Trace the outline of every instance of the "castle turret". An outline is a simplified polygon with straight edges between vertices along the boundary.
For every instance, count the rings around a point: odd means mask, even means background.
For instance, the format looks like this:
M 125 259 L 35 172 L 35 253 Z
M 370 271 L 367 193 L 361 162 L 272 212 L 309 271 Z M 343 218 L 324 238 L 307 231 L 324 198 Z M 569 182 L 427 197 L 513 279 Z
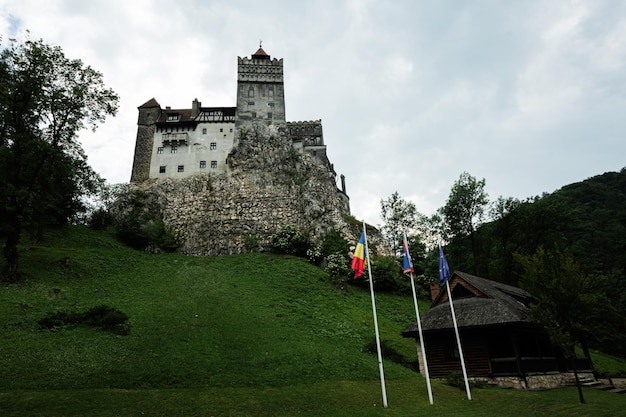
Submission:
M 236 126 L 237 132 L 246 124 L 256 121 L 268 124 L 285 123 L 284 83 L 283 78 L 283 59 L 273 59 L 261 47 L 249 58 L 238 57 L 237 100 L 237 121 Z
M 161 108 L 158 102 L 153 98 L 138 107 L 139 116 L 137 124 L 138 125 L 134 157 L 130 182 L 137 183 L 145 181 L 149 179 L 150 171 L 151 157 L 153 146 L 155 130 L 155 123 L 159 118 L 161 114 Z

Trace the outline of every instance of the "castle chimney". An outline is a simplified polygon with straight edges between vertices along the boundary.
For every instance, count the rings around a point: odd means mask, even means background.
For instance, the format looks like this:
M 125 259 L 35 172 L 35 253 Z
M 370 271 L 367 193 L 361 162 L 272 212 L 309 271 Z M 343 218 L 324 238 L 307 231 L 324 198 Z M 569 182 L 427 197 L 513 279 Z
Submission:
M 191 117 L 194 118 L 198 116 L 201 103 L 195 98 L 192 103 L 192 108 Z
M 440 292 L 440 287 L 438 282 L 431 282 L 430 285 L 431 301 L 433 301 L 436 299 Z

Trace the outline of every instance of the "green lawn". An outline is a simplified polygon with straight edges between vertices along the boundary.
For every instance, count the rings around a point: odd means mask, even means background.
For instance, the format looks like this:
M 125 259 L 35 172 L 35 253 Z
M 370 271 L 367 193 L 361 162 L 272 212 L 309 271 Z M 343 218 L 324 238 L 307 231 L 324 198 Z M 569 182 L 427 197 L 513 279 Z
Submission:
M 106 234 L 75 227 L 64 233 L 54 233 L 42 244 L 21 246 L 21 264 L 25 276 L 20 284 L 3 284 L 0 293 L 0 406 L 2 416 L 291 416 L 300 414 L 326 416 L 481 415 L 506 415 L 601 416 L 618 415 L 626 401 L 626 396 L 585 389 L 587 404 L 580 405 L 574 388 L 536 392 L 489 389 L 474 390 L 472 402 L 465 400 L 465 392 L 434 381 L 435 406 L 428 403 L 424 378 L 399 363 L 384 360 L 390 408 L 382 411 L 380 385 L 376 355 L 366 349 L 374 335 L 369 291 L 350 286 L 347 294 L 335 289 L 321 270 L 298 258 L 264 254 L 253 254 L 216 257 L 187 257 L 175 254 L 148 255 L 126 248 Z M 48 313 L 59 311 L 81 312 L 104 303 L 129 315 L 132 328 L 129 335 L 123 336 L 86 327 L 39 331 L 37 321 Z M 415 318 L 411 297 L 379 293 L 377 297 L 380 331 L 386 347 L 408 361 L 415 361 L 415 343 L 400 336 L 400 331 Z

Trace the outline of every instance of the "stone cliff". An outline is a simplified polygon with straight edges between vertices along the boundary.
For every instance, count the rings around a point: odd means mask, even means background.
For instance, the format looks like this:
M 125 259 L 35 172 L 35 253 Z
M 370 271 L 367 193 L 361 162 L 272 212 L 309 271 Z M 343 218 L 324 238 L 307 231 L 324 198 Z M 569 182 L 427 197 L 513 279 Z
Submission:
M 256 123 L 241 131 L 238 142 L 227 158 L 227 173 L 215 174 L 199 174 L 183 179 L 152 180 L 134 186 L 142 188 L 152 200 L 156 200 L 164 222 L 177 238 L 182 253 L 194 255 L 218 255 L 245 252 L 247 239 L 252 236 L 259 245 L 258 250 L 265 250 L 272 234 L 285 225 L 293 225 L 300 229 L 310 229 L 313 242 L 320 242 L 330 229 L 338 230 L 351 242 L 357 241 L 361 229 L 348 220 L 332 172 L 307 153 L 295 151 L 284 125 L 267 125 Z M 386 247 L 378 234 L 374 233 L 369 240 L 381 248 Z

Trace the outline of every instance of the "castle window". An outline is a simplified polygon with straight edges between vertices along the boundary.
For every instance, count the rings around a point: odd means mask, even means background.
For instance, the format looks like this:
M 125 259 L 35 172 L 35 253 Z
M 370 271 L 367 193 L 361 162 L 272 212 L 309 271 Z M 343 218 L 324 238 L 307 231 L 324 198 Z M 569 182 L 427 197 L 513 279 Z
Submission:
M 255 102 L 254 101 L 250 101 L 246 104 L 248 104 L 248 106 L 254 106 L 255 104 Z
M 273 102 L 269 102 L 271 103 L 268 103 L 269 108 L 270 107 L 274 107 L 274 103 Z
M 184 172 L 184 165 L 178 165 L 178 171 L 179 173 Z
M 159 173 L 165 173 L 166 171 L 166 166 L 160 166 L 159 169 Z
M 220 128 L 220 132 L 223 132 L 223 128 Z
M 229 131 L 230 131 L 231 134 L 233 131 L 233 130 L 231 127 Z
M 256 118 L 257 116 L 256 112 L 252 112 L 252 118 Z
M 202 133 L 203 135 L 207 134 L 207 129 L 205 128 L 202 129 Z
M 205 169 L 206 167 L 206 161 L 200 161 L 200 166 L 199 164 L 200 169 Z
M 179 119 L 179 114 L 177 113 L 169 113 L 167 119 L 168 122 L 178 121 Z
M 274 95 L 274 93 L 273 86 L 269 86 L 271 87 L 268 87 L 268 98 L 273 99 Z
M 250 98 L 254 98 L 254 91 L 253 87 L 250 87 L 248 91 L 248 97 Z
M 211 161 L 211 167 L 212 169 L 216 169 L 217 167 L 217 161 Z
M 217 146 L 216 142 L 211 142 L 210 145 L 210 150 L 216 150 L 216 144 Z
M 267 116 L 268 119 L 272 119 L 272 114 L 273 113 L 269 112 L 268 111 Z
M 171 153 L 177 153 L 177 145 L 172 145 L 171 148 Z
M 163 147 L 158 147 L 157 150 L 157 154 L 162 154 L 164 149 Z

